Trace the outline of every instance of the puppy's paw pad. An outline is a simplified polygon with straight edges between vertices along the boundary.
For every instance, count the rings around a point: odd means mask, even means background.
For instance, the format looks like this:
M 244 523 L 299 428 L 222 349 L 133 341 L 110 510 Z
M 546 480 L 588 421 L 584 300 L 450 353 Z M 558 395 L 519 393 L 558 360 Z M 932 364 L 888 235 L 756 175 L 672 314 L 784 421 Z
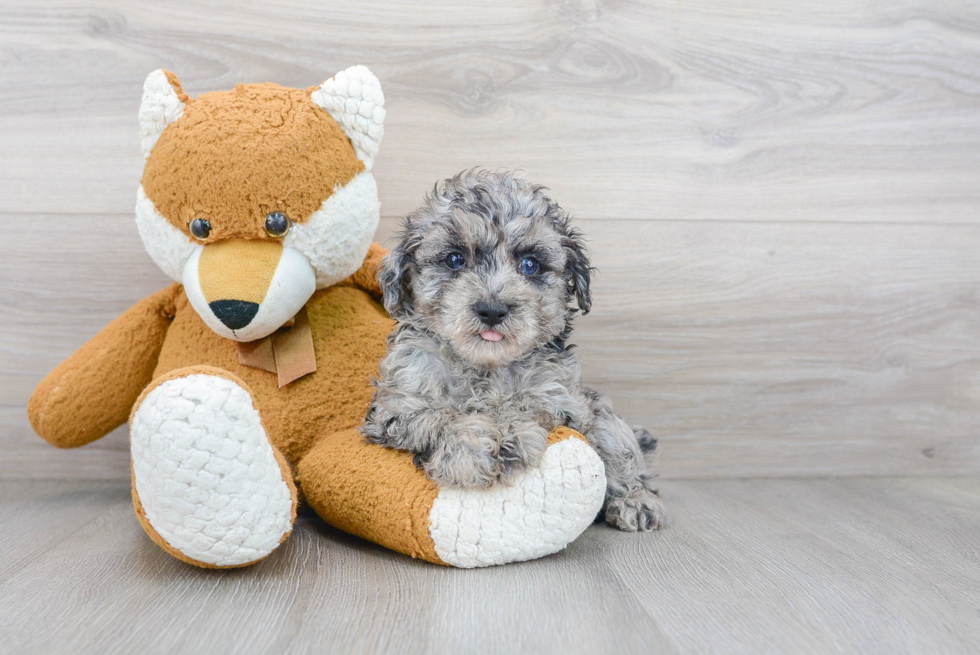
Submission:
M 659 530 L 664 524 L 666 515 L 663 503 L 656 493 L 645 488 L 630 492 L 626 496 L 610 499 L 606 505 L 605 516 L 606 523 L 625 531 L 642 531 Z

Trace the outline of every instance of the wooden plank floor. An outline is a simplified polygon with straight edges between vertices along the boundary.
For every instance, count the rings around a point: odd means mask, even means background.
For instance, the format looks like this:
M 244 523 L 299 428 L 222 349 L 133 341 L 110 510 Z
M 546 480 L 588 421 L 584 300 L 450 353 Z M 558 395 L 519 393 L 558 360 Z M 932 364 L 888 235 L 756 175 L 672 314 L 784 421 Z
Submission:
M 810 653 L 843 652 L 898 653 L 976 653 L 980 648 L 980 480 L 973 478 L 853 478 L 849 479 L 668 481 L 661 488 L 671 514 L 668 527 L 658 534 L 625 534 L 597 524 L 561 554 L 537 561 L 473 571 L 447 569 L 412 560 L 329 528 L 313 516 L 305 516 L 283 548 L 251 569 L 223 572 L 203 571 L 178 562 L 149 542 L 133 515 L 127 485 L 115 483 L 0 481 L 0 651 L 7 653 L 304 653 L 308 652 L 469 653 L 492 652 L 565 653 Z

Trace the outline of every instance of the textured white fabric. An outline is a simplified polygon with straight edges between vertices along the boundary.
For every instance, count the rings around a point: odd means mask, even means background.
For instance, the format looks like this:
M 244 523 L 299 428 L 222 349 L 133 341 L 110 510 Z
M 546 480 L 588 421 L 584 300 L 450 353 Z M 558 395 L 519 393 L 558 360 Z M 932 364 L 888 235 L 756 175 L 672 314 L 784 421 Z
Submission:
M 338 186 L 334 192 L 306 222 L 293 224 L 284 240 L 284 245 L 294 248 L 306 256 L 316 272 L 316 285 L 318 289 L 326 288 L 348 277 L 360 268 L 368 251 L 380 219 L 380 210 L 375 179 L 369 171 L 363 171 L 357 175 L 345 186 Z
M 282 254 L 268 289 L 256 315 L 248 325 L 238 330 L 232 330 L 226 326 L 215 316 L 201 290 L 198 265 L 202 249 L 195 251 L 187 261 L 182 280 L 189 302 L 207 326 L 220 336 L 240 342 L 247 342 L 260 339 L 271 334 L 299 312 L 316 290 L 315 273 L 306 257 L 294 248 L 284 246 Z
M 136 209 L 136 220 L 138 231 L 148 253 L 156 264 L 174 281 L 181 282 L 185 263 L 191 255 L 202 246 L 168 222 L 158 211 L 140 183 L 138 187 Z
M 160 136 L 166 127 L 181 117 L 186 106 L 180 99 L 163 70 L 158 69 L 149 74 L 144 83 L 142 99 L 139 113 L 140 135 L 141 148 L 144 158 L 148 157 Z
M 135 488 L 150 524 L 168 544 L 192 560 L 220 566 L 244 565 L 272 553 L 292 527 L 292 495 L 248 393 L 234 382 L 220 377 L 197 374 L 164 382 L 147 394 L 132 418 L 131 447 Z
M 358 65 L 346 69 L 325 82 L 311 94 L 312 101 L 330 114 L 338 123 L 350 139 L 358 158 L 362 160 L 367 171 L 371 170 L 383 136 L 385 113 L 384 104 L 385 100 L 379 80 L 366 66 Z
M 430 514 L 430 532 L 438 555 L 445 563 L 462 568 L 482 567 L 538 558 L 561 550 L 581 534 L 594 520 L 602 505 L 606 484 L 604 465 L 594 450 L 580 439 L 570 438 L 548 447 L 539 468 L 529 470 L 511 486 L 500 485 L 484 490 L 441 489 L 434 502 Z

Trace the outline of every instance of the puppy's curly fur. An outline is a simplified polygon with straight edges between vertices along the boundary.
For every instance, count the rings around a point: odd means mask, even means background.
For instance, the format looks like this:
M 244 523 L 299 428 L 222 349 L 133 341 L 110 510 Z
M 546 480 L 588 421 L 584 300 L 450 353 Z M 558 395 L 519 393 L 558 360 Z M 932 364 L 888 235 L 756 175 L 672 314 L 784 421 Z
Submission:
M 369 441 L 413 453 L 416 465 L 441 486 L 483 487 L 507 480 L 517 471 L 538 464 L 546 448 L 548 432 L 564 424 L 584 434 L 605 463 L 608 484 L 603 512 L 606 522 L 628 531 L 658 529 L 664 521 L 663 504 L 650 484 L 643 453 L 655 450 L 656 442 L 643 428 L 631 428 L 614 412 L 608 399 L 581 385 L 579 362 L 567 342 L 575 313 L 589 311 L 591 268 L 580 232 L 571 226 L 567 214 L 538 187 L 512 174 L 470 170 L 436 185 L 423 204 L 405 219 L 400 243 L 386 256 L 379 274 L 386 310 L 397 320 L 362 432 Z

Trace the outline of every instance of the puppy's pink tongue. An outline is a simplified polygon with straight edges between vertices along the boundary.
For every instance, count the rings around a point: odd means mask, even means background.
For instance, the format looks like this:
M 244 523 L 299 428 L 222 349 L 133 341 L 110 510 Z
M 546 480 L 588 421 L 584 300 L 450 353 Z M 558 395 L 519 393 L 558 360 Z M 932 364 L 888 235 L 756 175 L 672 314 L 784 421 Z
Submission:
M 496 331 L 492 330 L 487 330 L 480 333 L 480 336 L 485 340 L 493 342 L 497 342 L 503 339 L 503 335 Z

